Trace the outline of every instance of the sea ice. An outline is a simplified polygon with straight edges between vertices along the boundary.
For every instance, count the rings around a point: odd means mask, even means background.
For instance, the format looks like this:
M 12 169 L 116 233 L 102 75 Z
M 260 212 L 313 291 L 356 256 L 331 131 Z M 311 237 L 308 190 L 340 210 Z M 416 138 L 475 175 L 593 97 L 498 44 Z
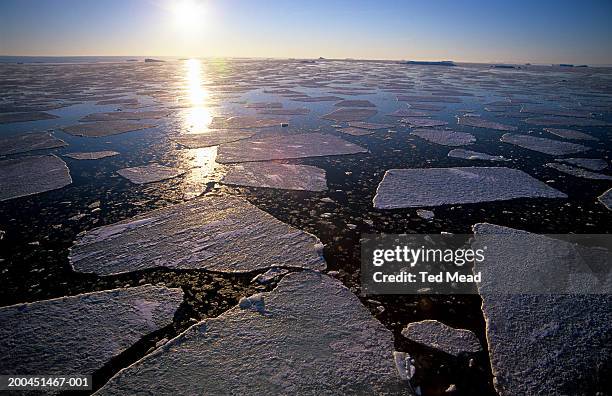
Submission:
M 605 160 L 601 159 L 585 158 L 563 158 L 561 159 L 557 159 L 554 161 L 567 163 L 573 165 L 579 166 L 579 167 L 595 171 L 601 171 L 608 168 L 608 164 Z
M 453 328 L 435 320 L 424 320 L 422 321 L 410 323 L 402 330 L 401 334 L 410 340 L 444 352 L 453 356 L 457 356 L 463 353 L 475 353 L 482 350 L 480 343 L 476 335 L 471 330 L 459 329 Z
M 310 113 L 310 109 L 306 108 L 283 108 L 279 109 L 262 109 L 257 111 L 258 114 L 265 115 L 276 115 L 283 116 L 302 115 L 306 115 Z
M 415 95 L 398 95 L 397 98 L 398 101 L 417 102 L 428 102 L 451 103 L 461 103 L 462 101 L 461 99 L 454 97 L 448 97 L 433 95 L 430 96 L 426 95 L 421 96 Z
M 432 127 L 443 126 L 448 125 L 448 122 L 440 120 L 429 119 L 425 118 L 407 118 L 402 120 L 399 122 L 407 123 L 410 127 L 414 128 L 423 127 Z
M 420 207 L 507 200 L 518 198 L 568 198 L 565 194 L 550 187 L 544 183 L 519 170 L 503 167 L 459 167 L 455 168 L 405 169 L 392 169 L 387 171 L 378 187 L 373 201 L 376 208 L 387 209 L 413 207 Z
M 96 152 L 78 152 L 68 153 L 63 156 L 65 156 L 73 159 L 80 160 L 95 160 L 118 155 L 121 153 L 114 151 L 98 151 Z
M 501 156 L 497 156 L 479 152 L 469 150 L 461 149 L 452 149 L 448 154 L 449 157 L 465 159 L 470 160 L 480 160 L 501 161 L 511 161 Z
M 119 111 L 103 113 L 98 113 L 90 114 L 80 119 L 79 121 L 109 121 L 132 120 L 155 119 L 159 119 L 167 117 L 171 112 L 166 110 L 160 111 L 153 111 L 133 112 Z
M 395 367 L 393 354 L 394 344 L 392 333 L 373 317 L 356 296 L 338 281 L 325 275 L 313 272 L 299 272 L 286 275 L 275 289 L 258 297 L 265 301 L 264 310 L 236 307 L 215 318 L 207 319 L 193 326 L 151 354 L 121 371 L 99 390 L 98 395 L 123 395 L 152 390 L 159 394 L 189 394 L 212 395 L 226 394 L 247 395 L 286 394 L 346 394 L 411 395 L 410 388 L 400 377 Z
M 612 188 L 606 191 L 601 195 L 597 198 L 608 210 L 612 210 Z
M 102 121 L 100 122 L 82 123 L 60 128 L 63 131 L 72 135 L 88 137 L 102 137 L 114 135 L 132 131 L 145 129 L 154 127 L 157 125 L 120 121 Z
M 430 142 L 437 144 L 448 146 L 458 146 L 467 145 L 475 142 L 476 138 L 472 135 L 468 133 L 458 132 L 446 130 L 426 129 L 417 129 L 410 133 Z
M 252 137 L 255 133 L 254 131 L 232 130 L 209 130 L 208 132 L 199 134 L 184 134 L 172 139 L 173 140 L 183 146 L 190 148 L 200 148 L 213 146 L 245 139 Z
M 90 375 L 134 344 L 144 336 L 171 323 L 175 312 L 183 300 L 183 294 L 180 288 L 173 288 L 145 285 L 136 287 L 96 292 L 4 307 L 0 308 L 0 365 L 3 374 L 29 374 L 40 373 L 61 375 L 74 374 Z
M 552 168 L 560 172 L 568 174 L 575 177 L 591 179 L 596 180 L 612 180 L 612 176 L 609 176 L 604 174 L 592 172 L 588 170 L 571 166 L 569 165 L 557 163 L 547 163 L 545 166 Z
M 35 132 L 33 133 L 26 133 L 0 138 L 0 155 L 7 155 L 20 153 L 37 150 L 49 149 L 63 147 L 68 145 L 62 140 L 57 138 L 48 132 Z
M 431 116 L 434 114 L 433 113 L 425 111 L 410 109 L 399 109 L 389 114 L 387 114 L 388 116 L 399 117 L 426 117 Z
M 377 113 L 377 111 L 372 109 L 362 108 L 340 108 L 328 114 L 323 115 L 321 118 L 338 122 L 357 121 L 363 121 L 371 117 Z
M 58 116 L 43 112 L 36 111 L 32 112 L 8 113 L 0 113 L 0 124 L 24 122 L 44 120 L 55 119 L 59 118 Z
M 335 103 L 334 106 L 339 107 L 376 107 L 376 105 L 371 102 L 367 100 L 342 100 L 342 101 Z
M 137 184 L 143 184 L 155 182 L 173 178 L 181 175 L 185 173 L 185 171 L 180 169 L 168 167 L 158 164 L 151 164 L 135 167 L 125 168 L 118 170 L 117 173 L 131 182 Z
M 31 156 L 5 160 L 0 161 L 0 201 L 36 194 L 52 190 L 61 188 L 72 183 L 68 167 L 65 162 L 56 156 L 52 155 L 44 156 Z
M 209 126 L 210 129 L 240 129 L 263 128 L 279 126 L 280 127 L 282 123 L 286 123 L 287 119 L 278 119 L 262 118 L 254 116 L 235 116 L 231 117 L 214 117 Z
M 519 244 L 507 243 L 513 239 L 507 237 L 499 240 L 498 246 L 489 246 L 488 253 L 484 263 L 475 265 L 474 271 L 482 271 L 482 281 L 478 286 L 482 301 L 482 309 L 486 323 L 487 341 L 496 391 L 502 395 L 573 394 L 582 390 L 582 384 L 588 381 L 594 367 L 612 356 L 612 347 L 609 341 L 611 317 L 612 294 L 552 294 L 548 291 L 542 294 L 503 292 L 505 286 L 526 288 L 528 283 L 532 285 L 534 290 L 543 290 L 550 282 L 550 278 L 560 271 L 559 265 L 565 265 L 569 256 L 564 255 L 566 243 L 558 241 L 553 243 L 551 238 L 491 224 L 481 223 L 474 226 L 475 241 L 489 245 L 493 234 L 524 235 L 517 239 Z M 551 267 L 542 268 L 542 260 L 547 260 Z
M 466 116 L 458 117 L 458 124 L 468 126 L 480 128 L 491 129 L 503 131 L 515 131 L 518 129 L 517 127 L 496 122 L 483 119 L 480 117 Z
M 327 268 L 322 254 L 322 245 L 318 238 L 279 221 L 272 216 L 243 200 L 229 196 L 212 196 L 193 199 L 184 203 L 160 209 L 117 223 L 96 228 L 78 237 L 69 254 L 69 260 L 76 271 L 108 275 L 134 271 L 161 266 L 179 269 L 204 269 L 227 272 L 245 272 L 277 266 L 307 268 L 321 270 Z
M 419 217 L 425 220 L 432 220 L 435 218 L 435 214 L 433 211 L 421 209 L 418 209 L 416 212 Z
M 248 139 L 221 145 L 217 157 L 217 163 L 230 163 L 299 158 L 323 156 L 364 153 L 368 150 L 333 135 L 316 133 L 304 133 L 306 134 L 279 135 Z
M 527 149 L 551 155 L 565 155 L 588 151 L 589 147 L 578 144 L 527 135 L 519 134 L 514 134 L 506 133 L 500 139 L 500 141 L 518 146 Z
M 544 128 L 545 131 L 565 139 L 576 140 L 586 140 L 597 141 L 598 139 L 588 134 L 578 131 L 570 129 L 548 128 Z
M 326 179 L 324 170 L 313 166 L 303 165 L 280 164 L 271 162 L 254 162 L 250 163 L 233 165 L 221 181 L 226 184 L 245 186 L 295 190 L 316 191 L 323 191 L 327 189 Z
M 350 122 L 348 123 L 349 127 L 372 130 L 388 129 L 393 127 L 393 124 L 378 123 L 362 122 L 356 121 L 354 122 Z
M 581 118 L 569 117 L 565 117 L 546 116 L 542 117 L 534 117 L 525 119 L 524 122 L 531 125 L 542 126 L 592 126 L 597 127 L 612 126 L 612 124 L 608 122 L 600 120 L 594 119 Z

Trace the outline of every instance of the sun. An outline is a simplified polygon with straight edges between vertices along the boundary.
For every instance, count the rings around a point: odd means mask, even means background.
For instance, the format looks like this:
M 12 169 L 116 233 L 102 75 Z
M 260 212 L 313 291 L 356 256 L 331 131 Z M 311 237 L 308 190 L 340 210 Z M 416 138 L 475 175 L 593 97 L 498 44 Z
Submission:
M 190 29 L 202 24 L 202 18 L 204 14 L 204 6 L 202 1 L 194 0 L 180 0 L 173 3 L 172 11 L 176 25 L 182 29 Z

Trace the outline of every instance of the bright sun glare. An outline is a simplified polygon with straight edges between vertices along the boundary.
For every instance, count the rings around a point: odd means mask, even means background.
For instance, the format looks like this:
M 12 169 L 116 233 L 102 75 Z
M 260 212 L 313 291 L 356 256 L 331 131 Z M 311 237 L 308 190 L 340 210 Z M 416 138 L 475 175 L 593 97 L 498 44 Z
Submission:
M 204 12 L 204 6 L 202 1 L 194 0 L 179 0 L 174 3 L 172 9 L 174 16 L 176 25 L 183 29 L 191 29 L 201 24 L 202 24 L 202 19 Z

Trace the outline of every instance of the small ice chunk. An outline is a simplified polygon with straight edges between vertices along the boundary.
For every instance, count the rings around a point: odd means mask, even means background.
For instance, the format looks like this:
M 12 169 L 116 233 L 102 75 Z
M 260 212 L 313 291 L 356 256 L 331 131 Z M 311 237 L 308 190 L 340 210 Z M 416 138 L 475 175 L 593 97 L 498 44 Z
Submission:
M 410 340 L 444 352 L 453 356 L 457 356 L 463 353 L 475 353 L 481 351 L 482 348 L 477 337 L 472 331 L 453 328 L 435 320 L 425 320 L 417 322 L 409 323 L 402 331 L 402 335 Z
M 601 195 L 597 198 L 608 210 L 612 210 L 612 188 L 606 191 Z
M 394 361 L 399 377 L 404 381 L 408 381 L 415 375 L 416 369 L 411 360 L 411 356 L 406 352 L 402 352 L 394 351 L 393 354 Z
M 68 145 L 62 140 L 57 138 L 48 132 L 35 132 L 33 133 L 27 133 L 0 138 L 0 155 L 8 155 L 20 153 L 37 150 L 49 149 L 63 147 Z
M 281 268 L 272 268 L 267 271 L 254 277 L 250 282 L 256 282 L 262 284 L 268 284 L 273 281 L 283 276 L 289 272 L 287 269 Z
M 557 163 L 547 163 L 545 166 L 552 168 L 560 172 L 568 174 L 575 177 L 597 180 L 612 180 L 612 176 L 609 176 L 604 174 L 592 172 L 588 170 L 571 166 L 569 165 Z
M 552 188 L 522 171 L 504 167 L 460 167 L 456 168 L 400 169 L 392 169 L 387 171 L 378 187 L 374 201 L 374 207 L 382 209 L 435 206 L 451 204 L 472 203 L 507 200 L 518 198 L 568 198 L 565 194 Z
M 231 163 L 299 158 L 364 153 L 368 150 L 333 135 L 317 133 L 303 133 L 305 134 L 278 135 L 262 137 L 257 137 L 221 145 L 218 152 L 217 163 Z
M 372 109 L 366 108 L 340 108 L 328 114 L 323 115 L 321 118 L 338 122 L 359 121 L 363 121 L 371 117 L 377 113 L 377 111 Z
M 586 133 L 570 129 L 548 128 L 544 128 L 545 131 L 565 139 L 576 140 L 584 140 L 597 141 L 598 139 Z
M 69 254 L 69 261 L 76 271 L 109 275 L 157 267 L 164 267 L 180 269 L 203 269 L 226 272 L 246 272 L 278 266 L 305 268 L 319 270 L 325 269 L 326 265 L 322 255 L 322 245 L 317 237 L 281 222 L 272 216 L 243 200 L 229 196 L 211 196 L 191 200 L 184 203 L 155 210 L 127 220 L 93 229 L 78 237 Z
M 572 143 L 527 135 L 519 134 L 514 134 L 506 133 L 500 139 L 500 141 L 518 146 L 530 150 L 552 155 L 564 155 L 573 154 L 590 150 L 590 148 L 579 144 Z
M 300 165 L 282 164 L 270 162 L 252 162 L 254 163 L 238 164 L 231 167 L 221 181 L 226 184 L 255 187 L 310 191 L 323 191 L 327 189 L 325 170 L 313 166 L 305 165 Z
M 448 154 L 449 157 L 465 159 L 470 160 L 479 160 L 500 161 L 511 161 L 501 156 L 496 156 L 484 153 L 469 150 L 461 149 L 452 149 Z
M 466 116 L 458 117 L 458 124 L 468 126 L 480 128 L 491 129 L 503 131 L 515 131 L 518 129 L 517 127 L 483 119 L 480 117 Z
M 0 161 L 0 201 L 3 201 L 16 198 L 40 193 L 61 188 L 73 183 L 67 166 L 65 162 L 56 156 L 52 155 L 45 156 L 31 156 L 5 160 Z
M 92 137 L 104 137 L 123 133 L 133 131 L 151 128 L 155 127 L 157 125 L 149 124 L 137 123 L 122 121 L 101 121 L 103 122 L 82 123 L 60 128 L 65 132 L 75 136 Z
M 114 151 L 98 151 L 96 152 L 75 152 L 64 154 L 64 156 L 74 159 L 79 160 L 95 160 L 115 156 L 121 153 Z
M 259 312 L 260 313 L 265 313 L 265 305 L 264 296 L 261 292 L 248 297 L 243 297 L 239 300 L 239 304 L 238 304 L 241 309 L 247 309 Z
M 150 164 L 148 165 L 135 167 L 125 168 L 118 170 L 117 173 L 131 182 L 137 184 L 143 184 L 155 182 L 173 178 L 184 174 L 186 171 L 180 169 L 167 167 L 159 164 Z
M 145 336 L 172 323 L 174 314 L 183 300 L 183 294 L 180 288 L 173 288 L 145 285 L 136 287 L 96 292 L 4 307 L 0 308 L 0 366 L 3 374 L 40 373 L 62 375 L 73 373 L 90 375 Z
M 476 138 L 472 135 L 468 133 L 445 130 L 427 129 L 417 129 L 410 133 L 430 142 L 447 146 L 459 146 L 468 145 L 475 142 Z
M 435 214 L 433 211 L 422 209 L 418 209 L 416 212 L 419 217 L 426 220 L 432 220 L 435 218 Z

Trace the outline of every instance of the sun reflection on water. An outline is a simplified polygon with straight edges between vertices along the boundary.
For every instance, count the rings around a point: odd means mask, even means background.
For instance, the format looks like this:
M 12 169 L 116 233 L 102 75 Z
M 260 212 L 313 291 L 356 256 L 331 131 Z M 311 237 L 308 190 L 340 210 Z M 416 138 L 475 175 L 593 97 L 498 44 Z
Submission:
M 205 79 L 201 61 L 198 59 L 189 59 L 185 64 L 185 73 L 186 89 L 190 107 L 185 110 L 184 121 L 184 126 L 188 133 L 203 133 L 208 131 L 208 126 L 211 122 L 213 118 L 213 114 L 210 108 L 209 101 L 209 92 L 204 86 Z

